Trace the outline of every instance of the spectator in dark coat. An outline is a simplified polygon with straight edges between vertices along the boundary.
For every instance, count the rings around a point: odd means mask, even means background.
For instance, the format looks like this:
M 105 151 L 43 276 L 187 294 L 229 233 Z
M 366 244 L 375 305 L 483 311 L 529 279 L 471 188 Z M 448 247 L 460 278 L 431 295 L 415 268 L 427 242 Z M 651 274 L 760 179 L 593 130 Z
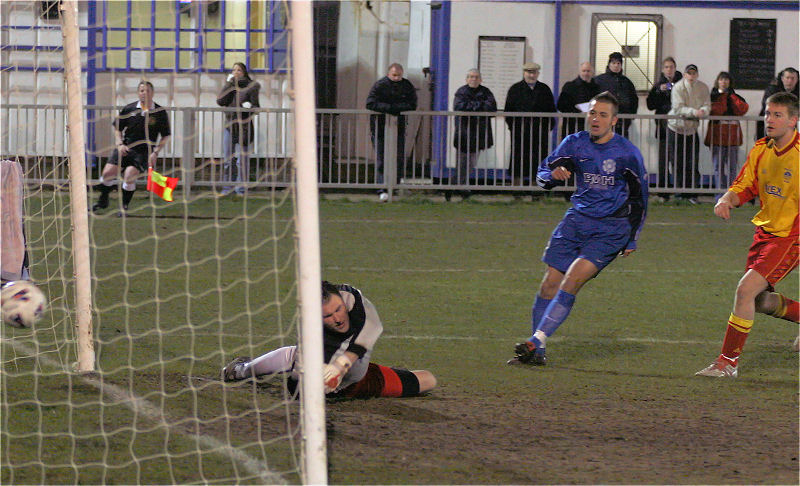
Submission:
M 671 92 L 675 83 L 682 79 L 682 73 L 676 70 L 676 63 L 673 57 L 668 57 L 663 60 L 662 67 L 662 71 L 658 80 L 649 91 L 646 102 L 649 110 L 654 110 L 656 115 L 664 115 L 668 114 L 671 108 Z M 658 178 L 657 185 L 660 187 L 667 187 L 669 183 L 668 179 L 666 141 L 667 119 L 662 120 L 655 120 L 656 127 L 655 136 L 658 140 Z M 663 194 L 662 197 L 669 198 L 669 194 Z
M 565 83 L 559 96 L 557 106 L 559 112 L 564 113 L 583 113 L 576 105 L 589 102 L 593 97 L 601 92 L 600 87 L 593 81 L 594 70 L 590 62 L 582 62 L 579 67 L 579 76 L 573 80 Z M 570 134 L 584 130 L 585 123 L 584 116 L 576 118 L 565 118 L 563 121 L 561 135 L 563 138 Z
M 765 112 L 766 100 L 773 94 L 784 91 L 792 93 L 796 96 L 800 97 L 800 86 L 798 83 L 798 70 L 792 67 L 787 67 L 779 73 L 776 78 L 772 80 L 765 90 L 762 99 L 762 106 L 759 115 L 763 119 L 757 122 L 756 131 L 756 138 L 757 140 L 765 136 L 763 117 Z
M 455 130 L 453 144 L 457 151 L 457 165 L 456 184 L 469 184 L 469 175 L 476 164 L 479 151 L 492 147 L 494 143 L 490 116 L 456 116 L 455 121 Z M 485 112 L 497 112 L 497 105 L 492 92 L 486 87 L 481 85 L 482 79 L 478 69 L 469 69 L 466 78 L 466 84 L 458 89 L 455 94 L 453 107 L 454 111 Z M 468 197 L 468 192 L 463 194 Z
M 246 184 L 249 180 L 249 161 L 254 139 L 254 125 L 253 120 L 256 115 L 249 109 L 260 107 L 259 100 L 260 84 L 250 78 L 245 64 L 236 61 L 218 95 L 217 100 L 218 105 L 224 107 L 238 108 L 237 112 L 225 112 L 226 125 L 223 139 L 224 167 L 222 177 L 224 181 L 239 183 L 236 192 L 243 195 L 246 191 Z M 222 194 L 228 194 L 232 189 L 229 185 L 222 189 Z
M 601 91 L 609 91 L 616 97 L 619 102 L 619 114 L 636 114 L 638 110 L 638 98 L 635 87 L 631 81 L 623 74 L 622 67 L 623 56 L 618 52 L 614 52 L 609 55 L 609 59 L 605 73 L 596 77 L 595 80 Z M 632 120 L 620 118 L 615 127 L 615 132 L 626 138 L 629 138 L 629 130 Z
M 389 65 L 386 76 L 375 83 L 368 94 L 366 105 L 367 109 L 381 113 L 370 117 L 370 127 L 371 139 L 376 150 L 376 182 L 380 184 L 384 183 L 384 133 L 387 114 L 398 117 L 397 126 L 397 175 L 399 180 L 403 167 L 405 144 L 405 134 L 406 118 L 400 114 L 405 111 L 412 111 L 417 109 L 417 99 L 416 90 L 409 80 L 403 78 L 403 66 L 397 63 Z M 380 196 L 384 200 L 384 191 Z
M 534 176 L 541 161 L 549 152 L 549 135 L 553 122 L 550 117 L 530 116 L 522 117 L 506 117 L 505 121 L 511 133 L 512 145 L 510 170 L 516 186 L 526 178 L 531 179 L 532 167 Z M 528 62 L 523 65 L 523 80 L 511 86 L 507 93 L 504 111 L 509 113 L 518 112 L 556 112 L 555 101 L 550 87 L 538 80 L 541 67 L 538 63 Z

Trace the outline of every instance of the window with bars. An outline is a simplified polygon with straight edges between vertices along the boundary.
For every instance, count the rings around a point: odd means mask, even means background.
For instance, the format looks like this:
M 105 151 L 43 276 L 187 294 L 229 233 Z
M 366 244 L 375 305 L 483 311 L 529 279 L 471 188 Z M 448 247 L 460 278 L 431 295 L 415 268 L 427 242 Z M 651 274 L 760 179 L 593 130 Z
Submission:
M 591 44 L 592 62 L 598 74 L 605 72 L 609 54 L 619 51 L 623 56 L 623 72 L 633 83 L 639 92 L 648 91 L 657 78 L 660 69 L 663 17 L 659 15 L 630 15 L 608 14 L 593 14 Z
M 178 0 L 100 0 L 85 3 L 85 15 L 81 15 L 81 48 L 84 59 L 92 58 L 95 71 L 136 71 L 144 69 L 153 72 L 225 72 L 236 62 L 244 62 L 252 72 L 279 72 L 285 70 L 288 41 L 286 2 L 278 0 L 222 0 L 218 1 Z M 30 10 L 29 2 L 11 2 L 6 4 L 8 23 L 3 25 L 3 54 L 2 69 L 42 69 L 42 56 L 61 49 L 58 19 Z M 60 63 L 48 62 L 45 70 L 61 71 Z

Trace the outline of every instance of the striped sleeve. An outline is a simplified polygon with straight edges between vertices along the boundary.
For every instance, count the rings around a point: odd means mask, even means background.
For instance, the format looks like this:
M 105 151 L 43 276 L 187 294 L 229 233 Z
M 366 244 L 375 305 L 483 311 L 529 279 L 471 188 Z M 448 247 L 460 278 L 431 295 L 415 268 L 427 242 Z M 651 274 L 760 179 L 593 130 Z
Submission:
M 366 318 L 363 329 L 359 333 L 351 344 L 348 350 L 354 352 L 361 358 L 368 351 L 372 350 L 378 338 L 382 333 L 383 329 L 382 324 L 375 307 L 362 293 L 361 295 L 363 305 L 365 310 Z

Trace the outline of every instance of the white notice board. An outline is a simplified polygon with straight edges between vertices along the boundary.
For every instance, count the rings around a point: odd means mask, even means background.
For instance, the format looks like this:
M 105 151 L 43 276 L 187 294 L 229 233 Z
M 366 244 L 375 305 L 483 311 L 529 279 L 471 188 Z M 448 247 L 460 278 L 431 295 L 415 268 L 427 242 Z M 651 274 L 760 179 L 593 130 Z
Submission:
M 526 37 L 490 36 L 479 36 L 478 63 L 478 68 L 481 72 L 482 78 L 482 84 L 490 89 L 494 95 L 499 110 L 503 109 L 507 92 L 510 86 L 522 79 L 522 66 L 525 60 Z

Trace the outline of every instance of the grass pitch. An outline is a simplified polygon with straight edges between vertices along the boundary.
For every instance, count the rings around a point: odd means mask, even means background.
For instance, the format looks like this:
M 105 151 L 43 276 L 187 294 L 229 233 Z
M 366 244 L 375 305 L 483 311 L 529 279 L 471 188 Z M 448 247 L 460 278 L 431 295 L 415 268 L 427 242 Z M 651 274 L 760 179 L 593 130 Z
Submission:
M 373 362 L 434 372 L 440 386 L 426 397 L 328 403 L 329 479 L 335 483 L 794 483 L 798 476 L 798 356 L 788 348 L 799 330 L 795 324 L 759 315 L 742 357 L 738 380 L 711 380 L 692 376 L 717 355 L 752 235 L 751 206 L 736 210 L 730 223 L 714 218 L 711 205 L 652 204 L 637 253 L 617 260 L 581 290 L 569 319 L 548 343 L 548 367 L 508 368 L 513 343 L 530 335 L 530 306 L 542 275 L 541 252 L 568 204 L 556 198 L 537 201 L 441 203 L 415 197 L 391 204 L 323 198 L 320 207 L 323 278 L 355 285 L 376 305 L 386 328 L 373 353 Z M 276 481 L 260 468 L 264 463 L 284 481 L 297 482 L 297 406 L 285 397 L 278 377 L 262 385 L 219 386 L 218 369 L 234 355 L 254 355 L 295 341 L 293 212 L 281 193 L 244 199 L 199 197 L 187 203 L 144 205 L 124 221 L 109 214 L 90 218 L 98 371 L 89 381 L 64 371 L 75 358 L 71 343 L 71 269 L 61 263 L 69 244 L 64 231 L 66 202 L 57 194 L 41 193 L 29 209 L 34 276 L 46 275 L 52 310 L 34 331 L 3 330 L 2 483 L 248 483 Z M 798 297 L 797 272 L 778 285 L 780 292 Z M 145 400 L 138 408 L 129 406 L 134 396 Z

